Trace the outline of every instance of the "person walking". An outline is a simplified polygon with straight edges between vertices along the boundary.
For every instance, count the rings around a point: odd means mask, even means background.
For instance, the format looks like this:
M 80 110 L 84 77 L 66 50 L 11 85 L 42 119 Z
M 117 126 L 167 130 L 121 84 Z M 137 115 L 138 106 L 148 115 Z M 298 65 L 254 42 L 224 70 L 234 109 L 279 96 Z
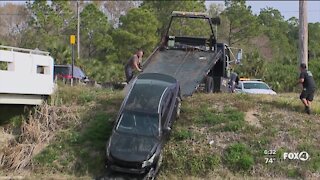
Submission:
M 306 65 L 307 64 L 301 63 L 300 66 L 300 74 L 298 83 L 303 85 L 303 89 L 300 95 L 300 98 L 305 107 L 305 111 L 307 114 L 311 114 L 311 103 L 313 100 L 316 87 L 315 82 L 313 76 L 311 72 L 307 70 Z
M 126 78 L 126 82 L 129 83 L 129 82 L 133 77 L 133 71 L 136 70 L 140 72 L 142 71 L 141 66 L 141 61 L 144 53 L 140 48 L 128 61 L 125 66 L 125 72 Z

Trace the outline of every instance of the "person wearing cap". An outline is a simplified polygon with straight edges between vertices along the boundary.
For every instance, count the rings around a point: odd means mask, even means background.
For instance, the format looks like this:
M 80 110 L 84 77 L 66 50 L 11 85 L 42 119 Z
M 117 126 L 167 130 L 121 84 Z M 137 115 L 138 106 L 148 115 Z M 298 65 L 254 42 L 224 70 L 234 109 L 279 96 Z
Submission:
M 133 77 L 133 72 L 135 69 L 140 72 L 142 71 L 141 66 L 141 61 L 144 53 L 143 50 L 139 49 L 128 61 L 125 66 L 125 72 L 126 78 L 126 82 L 129 83 L 129 82 Z
M 305 63 L 301 63 L 300 65 L 300 69 L 299 84 L 302 84 L 303 88 L 303 89 L 300 95 L 300 98 L 305 107 L 305 112 L 309 114 L 311 113 L 310 107 L 311 109 L 311 103 L 313 100 L 316 87 L 314 79 L 312 73 L 309 71 L 308 71 Z

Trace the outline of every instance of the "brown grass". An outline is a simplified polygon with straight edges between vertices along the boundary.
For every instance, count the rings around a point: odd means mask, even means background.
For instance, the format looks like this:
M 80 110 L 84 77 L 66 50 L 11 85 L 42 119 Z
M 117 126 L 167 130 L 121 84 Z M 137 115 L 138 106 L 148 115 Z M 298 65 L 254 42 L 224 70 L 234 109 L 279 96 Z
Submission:
M 32 158 L 48 145 L 48 144 L 58 130 L 69 125 L 72 120 L 73 124 L 79 120 L 78 109 L 77 107 L 55 106 L 51 106 L 47 104 L 44 104 L 36 108 L 34 112 L 30 114 L 28 118 L 22 122 L 20 135 L 16 138 L 11 139 L 2 149 L 2 151 L 0 154 L 0 167 L 4 169 L 17 171 L 22 170 L 32 165 Z M 12 132 L 5 132 L 8 134 L 12 134 Z

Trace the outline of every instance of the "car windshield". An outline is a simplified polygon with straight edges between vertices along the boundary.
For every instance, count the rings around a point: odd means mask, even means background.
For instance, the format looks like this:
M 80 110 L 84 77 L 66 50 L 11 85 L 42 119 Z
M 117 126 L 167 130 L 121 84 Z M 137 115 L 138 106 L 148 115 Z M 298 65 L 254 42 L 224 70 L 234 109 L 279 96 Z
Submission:
M 258 83 L 252 82 L 247 82 L 243 83 L 244 90 L 245 89 L 271 89 L 264 83 L 260 83 L 256 82 Z
M 118 124 L 116 128 L 116 131 L 131 134 L 137 135 L 152 136 L 158 136 L 159 134 L 159 121 L 158 114 L 148 114 L 130 111 L 125 110 L 121 116 Z
M 69 68 L 67 67 L 59 67 L 55 66 L 54 69 L 54 74 L 69 75 Z

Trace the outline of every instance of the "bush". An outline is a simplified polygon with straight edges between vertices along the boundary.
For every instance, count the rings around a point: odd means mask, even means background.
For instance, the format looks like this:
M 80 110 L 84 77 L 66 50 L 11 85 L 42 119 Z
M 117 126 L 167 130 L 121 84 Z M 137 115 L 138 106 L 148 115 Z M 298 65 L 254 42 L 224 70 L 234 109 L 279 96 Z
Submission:
M 281 92 L 291 92 L 297 90 L 298 86 L 296 85 L 299 73 L 297 64 L 287 64 L 271 62 L 273 63 L 267 63 L 266 68 L 267 68 L 264 80 L 276 91 Z
M 313 76 L 317 86 L 317 90 L 318 89 L 320 88 L 320 73 L 318 73 L 320 68 L 320 59 L 315 59 L 311 61 L 309 61 L 309 68 L 310 70 L 313 74 Z

